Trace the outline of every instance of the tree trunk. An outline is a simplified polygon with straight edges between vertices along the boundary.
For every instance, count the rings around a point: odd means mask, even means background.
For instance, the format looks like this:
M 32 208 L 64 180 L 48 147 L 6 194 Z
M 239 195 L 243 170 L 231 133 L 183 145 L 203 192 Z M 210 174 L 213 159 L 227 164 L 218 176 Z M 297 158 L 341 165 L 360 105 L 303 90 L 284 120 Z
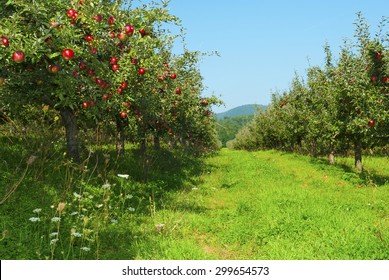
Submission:
M 60 112 L 65 128 L 66 135 L 67 157 L 73 160 L 74 162 L 79 163 L 80 161 L 79 144 L 78 131 L 77 120 L 75 115 L 73 111 L 69 108 L 61 108 Z
M 361 142 L 357 140 L 354 144 L 355 162 L 355 166 L 357 169 L 357 170 L 361 171 L 363 170 L 362 159 L 362 144 Z
M 122 120 L 118 119 L 116 122 L 117 131 L 116 132 L 116 146 L 117 156 L 118 158 L 124 155 L 125 153 L 125 135 L 124 124 Z
M 160 140 L 159 136 L 155 135 L 154 138 L 154 147 L 156 151 L 160 151 L 161 147 L 160 144 Z
M 329 157 L 329 162 L 331 165 L 335 164 L 335 153 L 333 144 L 331 144 L 329 156 L 328 159 Z

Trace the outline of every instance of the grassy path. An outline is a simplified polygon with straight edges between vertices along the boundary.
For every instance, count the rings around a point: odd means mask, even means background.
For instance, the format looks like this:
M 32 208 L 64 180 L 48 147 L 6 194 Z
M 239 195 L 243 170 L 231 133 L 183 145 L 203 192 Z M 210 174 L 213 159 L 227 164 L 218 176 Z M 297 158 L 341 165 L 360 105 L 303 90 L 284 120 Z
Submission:
M 153 222 L 165 224 L 163 230 L 150 234 L 145 238 L 134 239 L 133 256 L 140 259 L 389 259 L 389 178 L 388 159 L 367 160 L 367 168 L 375 171 L 368 176 L 355 174 L 345 166 L 329 166 L 319 161 L 315 162 L 305 157 L 269 151 L 252 153 L 240 151 L 222 150 L 218 155 L 207 160 L 208 170 L 194 183 L 188 184 L 181 193 L 174 193 L 156 214 Z M 150 226 L 144 225 L 143 233 L 150 232 Z

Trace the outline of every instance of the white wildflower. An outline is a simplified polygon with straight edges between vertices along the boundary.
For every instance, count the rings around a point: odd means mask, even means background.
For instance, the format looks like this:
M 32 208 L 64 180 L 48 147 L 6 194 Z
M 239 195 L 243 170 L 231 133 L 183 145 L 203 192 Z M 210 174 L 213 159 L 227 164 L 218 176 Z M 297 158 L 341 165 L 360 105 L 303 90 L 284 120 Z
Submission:
M 155 229 L 158 231 L 164 230 L 163 229 L 165 225 L 166 224 L 161 224 L 163 223 L 155 225 Z
M 118 223 L 118 220 L 114 219 L 112 219 L 111 222 L 113 224 Z
M 73 195 L 77 198 L 81 198 L 81 195 L 77 194 L 79 193 L 74 192 Z
M 74 216 L 78 214 L 78 212 L 76 211 L 73 212 L 69 215 Z
M 82 233 L 76 232 L 72 232 L 71 235 L 75 237 L 82 237 Z
M 37 208 L 33 210 L 33 213 L 39 213 L 43 210 L 41 208 Z
M 200 189 L 196 187 L 193 187 L 192 190 L 195 190 L 193 191 L 198 190 Z
M 54 245 L 58 240 L 59 242 L 59 240 L 57 237 L 56 239 L 52 239 L 50 242 L 50 245 Z
M 110 189 L 111 185 L 112 184 L 107 183 L 103 185 L 102 184 L 102 188 L 105 190 L 106 190 Z
M 40 220 L 40 218 L 38 217 L 32 217 L 28 219 L 32 222 L 39 222 Z
M 58 222 L 62 219 L 59 217 L 54 217 L 50 220 L 53 222 Z
M 135 212 L 135 208 L 131 207 L 130 208 L 129 206 L 128 211 L 133 212 Z
M 90 248 L 88 247 L 81 247 L 80 249 L 86 252 L 90 251 Z
M 97 208 L 99 208 L 103 207 L 103 204 L 99 204 L 98 203 Z
M 117 174 L 118 177 L 126 179 L 129 179 L 129 175 L 127 174 Z
M 58 236 L 58 232 L 52 232 L 52 234 L 51 232 L 49 236 L 52 237 L 57 237 Z

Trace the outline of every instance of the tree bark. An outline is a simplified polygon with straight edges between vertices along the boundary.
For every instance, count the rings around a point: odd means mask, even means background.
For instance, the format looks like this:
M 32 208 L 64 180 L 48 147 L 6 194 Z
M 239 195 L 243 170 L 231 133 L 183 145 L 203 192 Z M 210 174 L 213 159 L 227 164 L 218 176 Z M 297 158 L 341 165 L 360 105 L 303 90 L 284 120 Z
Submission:
M 116 146 L 117 156 L 118 158 L 125 155 L 125 133 L 124 124 L 122 120 L 118 119 L 116 122 L 117 131 L 116 132 Z
M 362 158 L 362 142 L 357 140 L 354 144 L 355 162 L 355 166 L 359 171 L 363 171 Z
M 66 139 L 67 157 L 73 160 L 74 162 L 79 163 L 80 161 L 79 143 L 78 132 L 77 119 L 73 111 L 69 108 L 61 108 L 60 112 L 65 128 L 66 135 Z
M 160 140 L 159 136 L 155 135 L 154 138 L 154 147 L 156 151 L 160 151 L 161 147 L 160 144 Z

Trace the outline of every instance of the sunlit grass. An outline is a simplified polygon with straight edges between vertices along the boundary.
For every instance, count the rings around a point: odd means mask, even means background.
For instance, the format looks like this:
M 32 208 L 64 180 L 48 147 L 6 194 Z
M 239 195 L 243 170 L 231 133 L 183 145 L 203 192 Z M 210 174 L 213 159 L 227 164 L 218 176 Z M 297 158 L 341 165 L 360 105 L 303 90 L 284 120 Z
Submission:
M 54 146 L 41 152 L 24 174 L 29 157 L 39 151 L 39 144 L 32 141 L 29 147 L 22 139 L 1 139 L 0 180 L 2 198 L 13 185 L 19 184 L 15 191 L 0 208 L 0 259 L 7 259 L 242 259 L 389 259 L 389 158 L 364 157 L 365 171 L 359 174 L 352 167 L 352 159 L 338 158 L 335 166 L 328 165 L 325 160 L 272 151 L 250 152 L 225 150 L 206 158 L 196 158 L 186 155 L 184 151 L 151 153 L 145 170 L 145 160 L 139 160 L 136 150 L 130 147 L 125 158 L 116 161 L 114 147 L 92 147 L 89 158 L 82 167 L 73 165 L 65 160 L 61 151 Z M 53 222 L 53 218 L 59 217 L 58 207 L 65 202 L 59 222 Z

